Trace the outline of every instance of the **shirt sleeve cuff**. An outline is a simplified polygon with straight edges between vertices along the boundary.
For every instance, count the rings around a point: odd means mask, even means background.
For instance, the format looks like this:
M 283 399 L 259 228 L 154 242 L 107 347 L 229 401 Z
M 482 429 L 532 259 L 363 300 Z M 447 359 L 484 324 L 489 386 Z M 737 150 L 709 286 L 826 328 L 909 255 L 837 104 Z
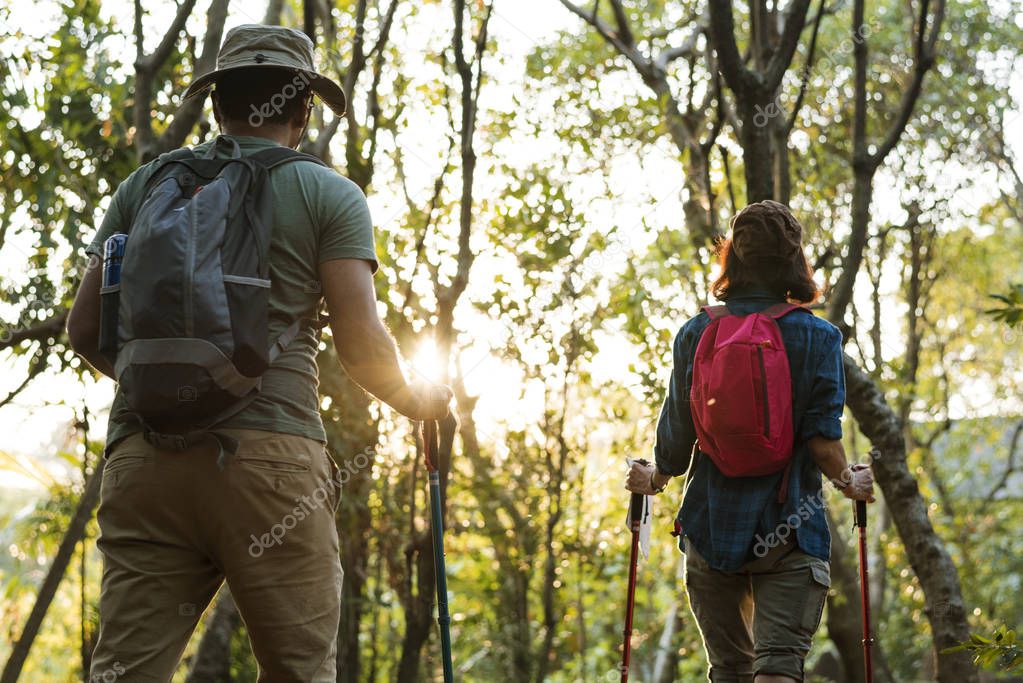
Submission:
M 669 458 L 666 454 L 662 454 L 659 450 L 655 448 L 654 458 L 656 470 L 661 474 L 676 477 L 683 476 L 688 469 L 689 465 L 689 458 Z
M 375 252 L 371 250 L 363 248 L 346 248 L 344 249 L 333 249 L 328 252 L 320 253 L 318 261 L 321 263 L 332 260 L 343 259 L 357 259 L 364 260 L 370 263 L 372 271 L 375 275 L 379 267 Z
M 803 426 L 802 433 L 802 440 L 807 440 L 815 436 L 820 436 L 826 439 L 833 440 L 841 440 L 843 432 L 842 433 L 841 419 L 833 417 L 819 417 L 810 420 Z

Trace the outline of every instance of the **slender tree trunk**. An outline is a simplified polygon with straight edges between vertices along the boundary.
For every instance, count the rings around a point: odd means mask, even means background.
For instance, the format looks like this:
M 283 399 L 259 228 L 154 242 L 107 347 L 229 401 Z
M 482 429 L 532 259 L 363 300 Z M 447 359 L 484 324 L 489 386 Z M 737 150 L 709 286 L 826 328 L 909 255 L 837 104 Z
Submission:
M 400 683 L 414 683 L 421 680 L 420 665 L 423 647 L 437 626 L 434 616 L 436 601 L 436 568 L 434 562 L 435 549 L 429 522 L 424 528 L 415 532 L 406 551 L 412 573 L 409 583 L 415 585 L 414 593 L 405 597 L 402 606 L 405 614 L 406 628 L 402 641 L 400 661 L 396 680 Z M 453 416 L 439 421 L 439 446 L 437 456 L 442 504 L 442 525 L 446 517 L 446 489 L 449 476 L 452 450 L 457 423 Z
M 231 665 L 231 639 L 241 624 L 241 619 L 229 590 L 225 584 L 221 589 L 211 616 L 200 641 L 198 649 L 185 683 L 230 683 L 232 679 L 230 671 Z
M 863 433 L 882 454 L 873 461 L 873 471 L 888 504 L 892 519 L 903 542 L 907 557 L 925 595 L 925 612 L 931 627 L 938 666 L 937 679 L 939 683 L 974 683 L 979 679 L 969 653 L 940 654 L 942 650 L 965 641 L 970 637 L 965 607 L 956 567 L 934 529 L 928 516 L 927 504 L 921 495 L 916 481 L 908 469 L 901 421 L 888 404 L 882 392 L 850 358 L 846 356 L 847 403 Z
M 744 171 L 747 191 L 747 200 L 751 203 L 775 198 L 774 179 L 774 162 L 772 152 L 772 138 L 769 118 L 764 113 L 770 105 L 769 98 L 761 97 L 759 93 L 749 93 L 742 98 L 743 105 L 739 108 L 742 124 L 740 134 L 740 139 L 743 150 Z
M 653 683 L 671 683 L 676 680 L 679 660 L 679 648 L 675 641 L 683 627 L 683 611 L 678 600 L 672 602 L 659 638 L 655 658 L 652 679 Z
M 867 243 L 872 195 L 873 171 L 868 169 L 856 169 L 854 177 L 851 212 L 851 228 L 845 256 L 842 260 L 842 272 L 829 295 L 828 318 L 839 325 L 852 299 L 855 281 L 863 259 L 863 253 Z
M 275 25 L 280 24 L 285 1 L 281 0 L 269 0 L 263 20 L 263 24 L 268 24 Z
M 791 198 L 791 180 L 790 159 L 788 146 L 789 130 L 784 116 L 779 116 L 772 120 L 773 152 L 775 199 L 784 204 L 788 205 Z
M 99 501 L 103 468 L 106 460 L 100 458 L 95 470 L 86 483 L 84 490 L 68 529 L 58 548 L 56 555 L 41 585 L 34 605 L 17 641 L 14 645 L 0 677 L 0 683 L 15 683 L 19 677 L 29 654 L 32 645 L 42 625 L 45 616 L 73 557 L 76 546 L 84 535 L 87 524 L 91 520 L 93 511 Z
M 672 683 L 676 677 L 679 661 L 679 646 L 676 640 L 683 631 L 684 627 L 685 611 L 682 606 L 682 597 L 681 592 L 672 603 L 659 639 L 655 659 L 652 679 L 653 683 Z M 677 566 L 676 579 L 677 585 L 681 587 L 684 581 L 684 573 L 685 559 L 684 555 L 679 554 Z
M 404 605 L 405 619 L 405 629 L 396 679 L 396 683 L 417 683 L 427 677 L 420 676 L 420 664 L 422 649 L 429 638 L 433 624 L 432 616 L 433 612 L 436 576 L 432 553 L 432 538 L 428 529 L 418 534 L 409 552 L 415 553 L 415 582 L 417 592 L 410 604 Z
M 337 683 L 358 683 L 361 679 L 361 661 L 360 632 L 367 601 L 366 597 L 368 565 L 368 553 L 373 517 L 368 504 L 369 492 L 372 483 L 371 468 L 367 467 L 353 473 L 343 490 L 342 502 L 337 515 L 341 549 L 341 562 L 344 573 L 341 597 L 341 616 L 338 635 L 337 668 Z

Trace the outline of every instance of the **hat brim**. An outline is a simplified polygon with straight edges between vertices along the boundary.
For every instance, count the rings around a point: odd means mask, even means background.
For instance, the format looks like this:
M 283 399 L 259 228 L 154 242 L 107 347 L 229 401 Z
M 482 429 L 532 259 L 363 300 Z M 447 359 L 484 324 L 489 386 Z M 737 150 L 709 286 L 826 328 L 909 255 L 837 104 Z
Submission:
M 309 81 L 309 89 L 325 103 L 337 117 L 344 116 L 346 109 L 346 99 L 343 89 L 333 80 L 314 71 L 293 67 L 286 67 L 278 65 L 253 65 L 252 64 L 221 69 L 210 72 L 194 80 L 185 91 L 184 99 L 207 94 L 217 81 L 221 77 L 243 69 L 274 69 L 300 73 L 304 75 Z

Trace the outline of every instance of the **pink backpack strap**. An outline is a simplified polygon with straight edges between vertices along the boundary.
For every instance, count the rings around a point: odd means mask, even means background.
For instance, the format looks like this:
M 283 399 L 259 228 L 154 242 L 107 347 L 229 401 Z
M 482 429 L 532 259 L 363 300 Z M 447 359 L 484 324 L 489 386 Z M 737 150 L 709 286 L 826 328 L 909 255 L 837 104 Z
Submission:
M 777 303 L 761 311 L 761 314 L 772 318 L 776 320 L 795 310 L 802 310 L 809 313 L 810 311 L 803 306 L 787 303 Z
M 724 317 L 731 315 L 731 313 L 726 305 L 710 305 L 702 307 L 702 310 L 705 311 L 712 321 Z

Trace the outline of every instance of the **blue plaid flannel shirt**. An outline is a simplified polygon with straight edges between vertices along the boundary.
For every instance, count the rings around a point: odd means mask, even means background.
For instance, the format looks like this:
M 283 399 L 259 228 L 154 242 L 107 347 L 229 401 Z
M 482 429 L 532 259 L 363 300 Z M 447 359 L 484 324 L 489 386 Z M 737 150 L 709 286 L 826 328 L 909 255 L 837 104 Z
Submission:
M 822 476 L 805 443 L 816 434 L 833 441 L 842 437 L 841 420 L 845 397 L 841 334 L 837 328 L 817 316 L 794 312 L 778 321 L 790 364 L 793 392 L 794 457 L 785 504 L 776 502 L 782 473 L 760 477 L 729 478 L 720 473 L 709 457 L 694 448 L 697 438 L 689 403 L 694 357 L 699 338 L 711 321 L 703 311 L 683 325 L 673 343 L 673 371 L 658 423 L 654 453 L 658 471 L 678 477 L 688 472 L 683 501 L 677 517 L 681 530 L 679 544 L 687 536 L 698 553 L 715 569 L 731 573 L 755 558 L 754 547 L 782 527 L 795 528 L 795 540 L 803 551 L 828 562 L 830 555 L 830 538 L 823 499 Z M 760 311 L 781 300 L 761 288 L 735 290 L 726 303 L 733 314 L 743 315 Z

